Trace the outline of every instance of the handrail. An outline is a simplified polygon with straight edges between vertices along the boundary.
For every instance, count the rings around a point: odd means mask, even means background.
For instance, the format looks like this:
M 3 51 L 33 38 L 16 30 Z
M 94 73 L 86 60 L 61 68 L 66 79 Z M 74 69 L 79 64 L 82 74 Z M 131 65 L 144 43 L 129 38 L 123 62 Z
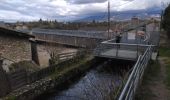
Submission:
M 112 41 L 116 39 L 112 39 L 110 40 L 104 41 L 101 43 L 107 43 Z
M 128 88 L 130 82 L 133 76 L 133 73 L 136 71 L 134 70 L 132 70 L 132 71 L 126 83 L 127 83 L 124 88 L 122 92 L 121 93 L 119 100 L 123 100 L 124 95 L 126 92 Z M 139 60 L 138 58 L 136 65 L 135 63 L 134 69 L 136 69 L 137 66 L 141 59 L 141 56 L 139 56 Z
M 144 54 L 139 56 L 139 57 L 135 65 L 134 66 L 132 71 L 122 91 L 118 99 L 119 100 L 132 100 L 134 96 L 138 85 L 143 75 L 143 74 L 148 62 L 149 62 L 152 52 L 152 46 L 148 47 Z
M 106 42 L 107 41 L 101 43 L 104 44 L 117 45 L 115 44 L 121 45 L 134 46 L 143 46 L 147 47 L 150 46 L 155 47 L 155 45 L 151 45 L 141 44 L 135 44 L 123 43 L 116 43 Z
M 125 57 L 123 58 L 128 59 L 127 56 L 121 55 L 119 51 L 126 50 L 134 53 L 134 55 L 129 57 L 131 58 L 129 59 L 133 58 L 131 59 L 137 60 L 140 54 L 142 54 L 146 51 L 147 47 L 150 47 L 148 46 L 155 48 L 155 46 L 153 45 L 145 45 L 147 46 L 143 45 L 134 44 L 120 43 L 101 43 L 94 51 L 94 55 L 99 56 L 105 56 L 101 54 L 105 52 L 107 52 L 109 50 L 115 50 L 114 53 L 111 54 L 110 57 L 114 57 L 118 58 Z

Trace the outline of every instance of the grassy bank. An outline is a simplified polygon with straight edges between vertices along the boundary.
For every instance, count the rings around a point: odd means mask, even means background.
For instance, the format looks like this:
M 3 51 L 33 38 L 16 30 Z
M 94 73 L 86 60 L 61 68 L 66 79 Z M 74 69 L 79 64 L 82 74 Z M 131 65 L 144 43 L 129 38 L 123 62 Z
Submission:
M 94 58 L 90 56 L 89 56 L 87 57 L 85 57 L 80 60 L 78 58 L 77 61 L 72 61 L 65 63 L 62 64 L 57 66 L 56 70 L 55 71 L 51 76 L 53 78 L 57 78 L 63 76 L 65 74 L 70 72 L 74 70 L 80 70 L 87 69 L 91 66 L 86 65 L 88 66 L 85 65 Z
M 159 61 L 151 61 L 146 70 L 142 81 L 141 86 L 140 86 L 135 99 L 136 100 L 168 100 L 170 99 L 167 99 L 168 92 L 168 88 L 170 91 L 170 49 L 167 47 L 160 47 L 159 52 Z
M 81 57 L 77 57 L 74 59 L 68 60 L 70 61 L 63 62 L 57 65 L 55 65 L 55 72 L 47 77 L 41 80 L 37 81 L 36 82 L 24 87 L 27 91 L 23 91 L 21 94 L 20 91 L 21 89 L 22 91 L 22 87 L 20 90 L 16 91 L 15 92 L 10 94 L 6 97 L 5 96 L 3 100 L 31 100 L 36 97 L 42 94 L 47 91 L 48 91 L 48 89 L 54 88 L 59 85 L 64 83 L 66 81 L 80 74 L 85 72 L 92 67 L 90 65 L 94 63 L 92 62 L 96 62 L 95 61 L 92 56 L 83 56 Z M 39 92 L 35 92 L 38 90 Z M 49 85 L 52 84 L 54 85 Z M 40 89 L 41 91 L 39 91 Z M 33 96 L 32 94 L 33 92 Z M 30 88 L 31 87 L 33 88 Z
M 160 57 L 162 57 L 165 65 L 166 67 L 166 78 L 165 82 L 169 89 L 170 91 L 170 48 L 166 47 L 160 47 Z
M 137 92 L 137 94 L 135 98 L 135 100 L 150 100 L 150 98 L 154 96 L 154 95 L 150 89 L 149 86 L 152 85 L 152 82 L 157 80 L 158 76 L 159 77 L 158 73 L 160 72 L 160 65 L 158 61 L 150 61 L 150 62 L 147 69 L 146 69 L 142 82 L 140 87 Z

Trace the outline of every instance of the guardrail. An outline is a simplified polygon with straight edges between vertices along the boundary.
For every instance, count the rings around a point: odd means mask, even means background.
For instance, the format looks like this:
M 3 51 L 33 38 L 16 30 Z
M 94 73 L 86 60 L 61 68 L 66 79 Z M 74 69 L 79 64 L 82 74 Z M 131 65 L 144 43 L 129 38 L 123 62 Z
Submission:
M 103 54 L 109 51 L 111 51 L 111 55 L 110 53 L 109 57 L 117 58 L 121 58 L 130 59 L 132 58 L 137 60 L 139 56 L 140 55 L 141 55 L 145 52 L 149 45 L 150 46 L 151 46 L 154 51 L 156 49 L 154 45 L 150 45 L 136 44 L 120 43 L 113 43 L 107 42 L 103 42 L 95 49 L 94 54 L 96 56 L 100 56 L 98 57 L 103 56 L 105 55 Z M 133 55 L 131 55 L 127 56 L 122 54 L 122 52 L 128 52 L 126 53 L 133 52 Z
M 141 80 L 143 75 L 148 63 L 151 58 L 152 52 L 152 46 L 149 46 L 143 55 L 140 55 L 137 61 L 137 62 L 133 68 L 133 69 L 123 89 L 118 99 L 119 100 L 133 100 L 133 99 L 135 95 L 136 90 Z

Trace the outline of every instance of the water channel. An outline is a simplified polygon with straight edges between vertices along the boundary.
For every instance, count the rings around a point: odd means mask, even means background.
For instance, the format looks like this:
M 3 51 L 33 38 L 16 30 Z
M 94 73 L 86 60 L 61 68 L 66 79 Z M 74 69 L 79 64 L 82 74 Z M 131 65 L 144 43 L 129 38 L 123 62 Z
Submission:
M 65 83 L 64 85 L 52 90 L 48 91 L 48 93 L 44 94 L 37 99 L 44 100 L 109 100 L 115 98 L 116 95 L 118 90 L 121 86 L 125 77 L 132 67 L 134 63 L 134 62 L 131 61 L 109 60 L 110 61 L 106 61 L 98 66 L 93 68 L 89 71 L 82 75 L 70 81 Z

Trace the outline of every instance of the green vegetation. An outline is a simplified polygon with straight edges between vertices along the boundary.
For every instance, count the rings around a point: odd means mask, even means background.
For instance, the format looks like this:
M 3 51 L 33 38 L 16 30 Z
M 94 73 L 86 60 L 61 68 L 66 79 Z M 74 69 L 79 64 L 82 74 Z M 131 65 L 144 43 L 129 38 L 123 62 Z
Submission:
M 170 91 L 170 60 L 168 58 L 169 61 L 165 64 L 168 64 L 166 66 L 166 70 L 167 76 L 166 81 L 165 81 Z
M 38 65 L 37 66 L 34 62 L 30 61 L 22 61 L 15 63 L 11 64 L 9 68 L 10 68 L 10 71 L 14 71 L 22 69 L 24 69 L 31 72 L 38 71 L 39 70 Z
M 88 66 L 89 61 L 90 61 L 94 58 L 92 57 L 86 56 L 88 57 L 81 58 L 81 60 L 78 58 L 68 61 L 58 65 L 55 71 L 51 76 L 54 78 L 58 78 L 60 76 L 64 76 L 62 75 L 67 74 L 73 71 L 78 70 L 76 71 L 87 69 L 89 69 L 87 68 L 91 66 Z
M 160 47 L 159 52 L 161 57 L 170 57 L 170 48 L 166 47 Z
M 170 48 L 166 47 L 161 47 L 160 50 L 160 56 L 163 57 L 164 57 L 164 61 L 166 68 L 166 78 L 165 82 L 166 84 L 169 88 L 170 90 Z
M 4 100 L 16 100 L 18 99 L 14 96 L 10 96 L 6 99 Z
M 161 81 L 159 80 L 163 77 L 160 74 L 161 70 L 161 66 L 164 66 L 164 65 L 159 65 L 161 64 L 157 61 L 151 61 L 144 75 L 144 77 L 140 88 L 136 96 L 136 100 L 151 100 L 149 99 L 153 98 L 157 96 L 153 94 L 151 88 L 154 88 L 154 82 Z M 159 51 L 161 60 L 163 60 L 164 64 L 165 64 L 165 66 L 166 73 L 164 73 L 166 76 L 165 80 L 163 80 L 165 84 L 169 89 L 170 91 L 170 49 L 167 47 L 160 47 Z
M 163 28 L 167 31 L 168 35 L 167 33 L 168 37 L 170 37 L 170 4 L 165 10 L 163 15 L 162 24 L 162 28 Z
M 152 82 L 156 80 L 157 80 L 157 79 L 159 76 L 158 72 L 159 73 L 160 71 L 160 65 L 158 61 L 150 61 L 150 62 L 146 71 L 145 72 L 142 82 L 141 87 L 140 87 L 138 92 L 137 90 L 137 94 L 135 100 L 150 100 L 150 98 L 155 96 L 150 89 L 149 86 L 153 84 Z

